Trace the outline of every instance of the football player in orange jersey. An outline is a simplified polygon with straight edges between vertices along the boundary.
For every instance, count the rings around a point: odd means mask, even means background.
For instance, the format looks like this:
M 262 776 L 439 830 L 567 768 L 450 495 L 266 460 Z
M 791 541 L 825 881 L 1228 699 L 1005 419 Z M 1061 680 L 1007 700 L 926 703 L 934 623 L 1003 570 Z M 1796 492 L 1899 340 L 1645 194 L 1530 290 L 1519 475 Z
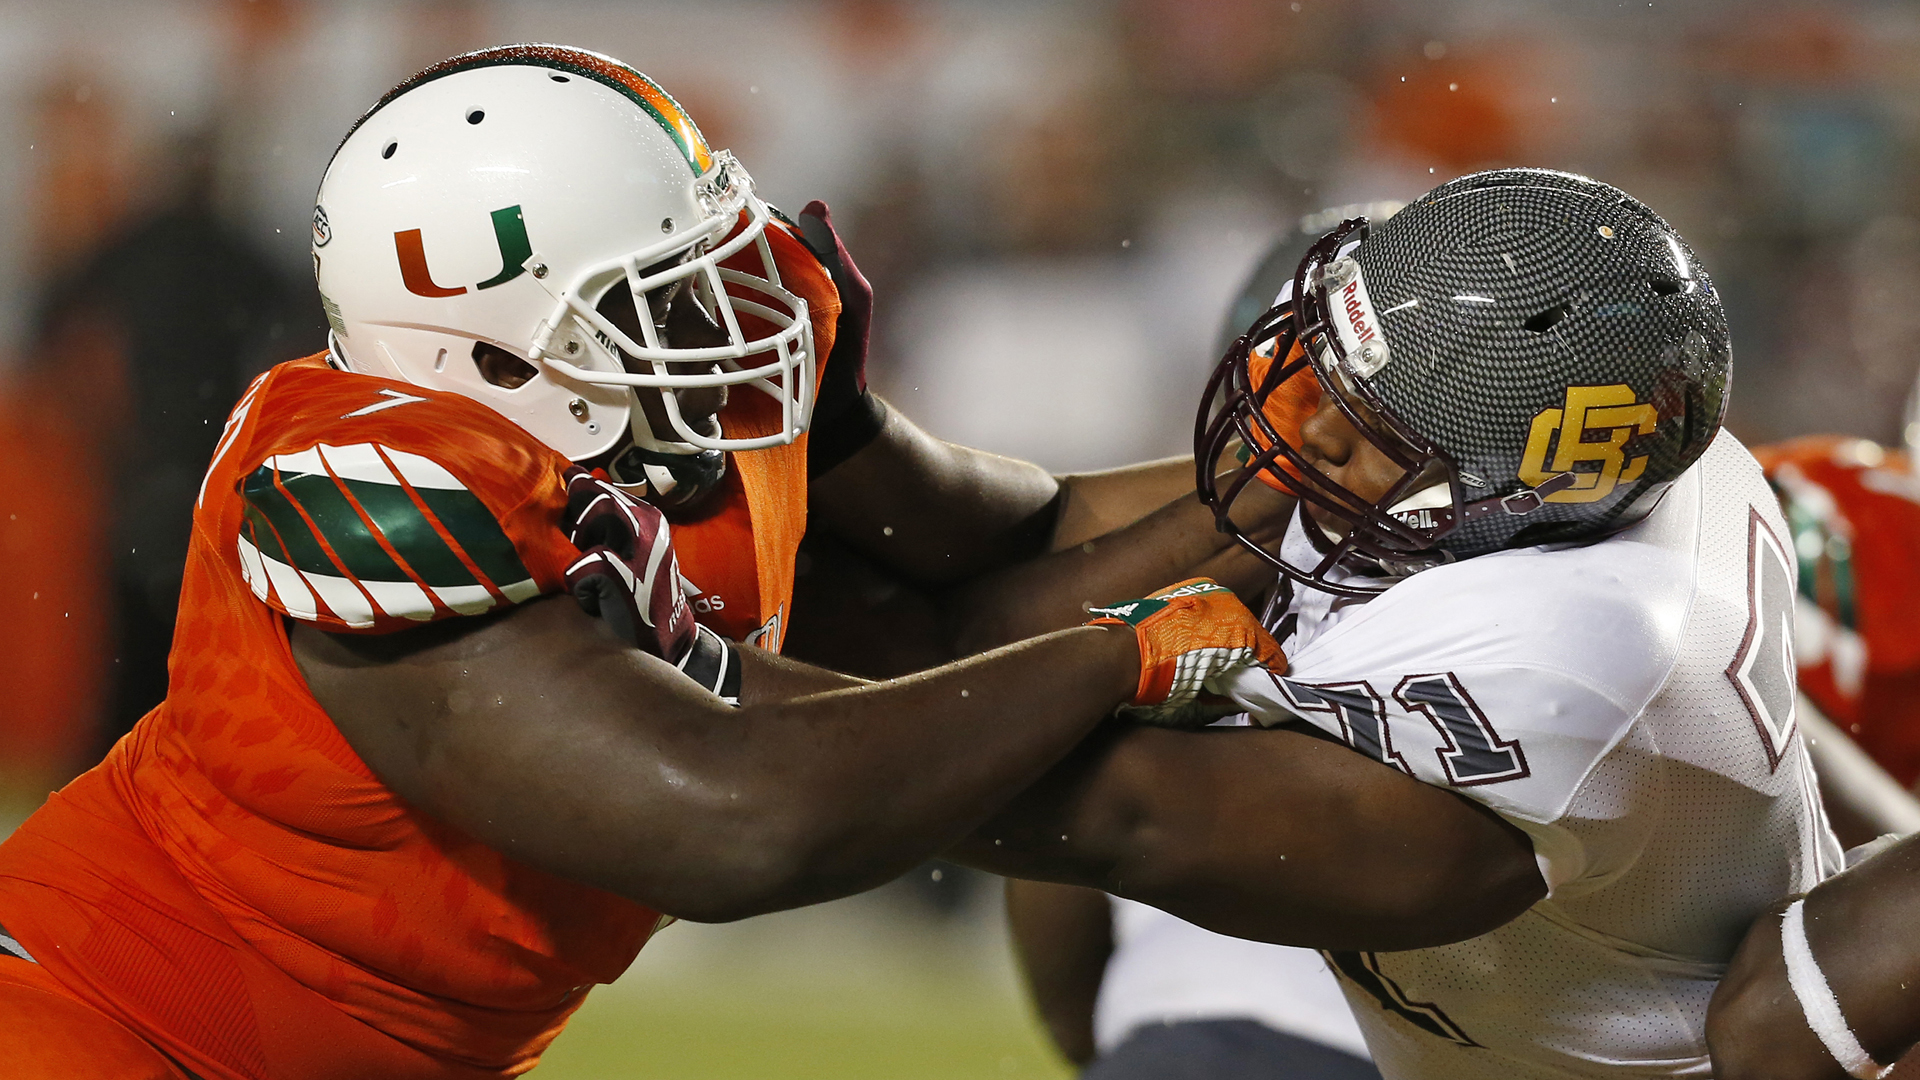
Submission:
M 530 1070 L 592 985 L 613 979 L 673 916 L 718 921 L 819 901 L 879 884 L 966 834 L 1119 708 L 1152 724 L 1202 724 L 1221 710 L 1203 694 L 1252 664 L 1285 667 L 1277 645 L 1225 588 L 1202 579 L 1086 615 L 1088 599 L 1135 595 L 1196 573 L 1254 585 L 1266 576 L 1190 495 L 1142 517 L 1142 508 L 1191 490 L 1191 463 L 1062 482 L 1031 466 L 935 441 L 864 391 L 869 293 L 817 203 L 790 221 L 760 202 L 738 161 L 709 148 L 679 105 L 634 69 L 578 48 L 513 45 L 449 59 L 398 86 L 353 126 L 322 179 L 312 227 L 316 275 L 333 333 L 328 353 L 280 365 L 254 382 L 232 413 L 199 496 L 166 699 L 94 770 L 59 792 L 0 849 L 0 1048 L 15 1076 L 224 1079 L 502 1077 Z M 923 585 L 968 583 L 951 620 L 1025 641 L 906 679 L 874 684 L 779 658 L 798 542 L 810 523 Z M 1099 532 L 1132 521 L 1107 540 L 1044 558 L 1050 540 Z

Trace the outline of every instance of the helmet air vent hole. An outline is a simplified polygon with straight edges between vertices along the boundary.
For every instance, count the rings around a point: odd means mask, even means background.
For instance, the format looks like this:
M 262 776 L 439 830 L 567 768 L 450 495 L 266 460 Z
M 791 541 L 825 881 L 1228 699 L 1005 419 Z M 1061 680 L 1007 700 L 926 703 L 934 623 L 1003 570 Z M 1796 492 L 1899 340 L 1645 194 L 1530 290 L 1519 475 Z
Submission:
M 516 389 L 533 379 L 538 373 L 537 369 L 523 359 L 503 349 L 477 340 L 472 348 L 472 358 L 482 378 L 490 384 L 508 390 Z
M 1678 279 L 1666 277 L 1658 277 L 1649 280 L 1649 284 L 1654 292 L 1662 296 L 1676 295 L 1684 290 L 1684 283 Z
M 1538 334 L 1545 334 L 1570 314 L 1570 304 L 1563 302 L 1538 313 L 1523 322 L 1524 328 Z
M 385 146 L 381 152 L 382 159 L 389 159 L 393 156 L 397 149 L 397 141 L 390 141 Z
M 674 220 L 670 216 L 662 220 L 660 228 L 663 233 L 671 233 L 674 228 Z
M 434 373 L 440 373 L 444 372 L 447 360 L 448 350 L 443 348 L 438 351 L 433 367 Z
M 570 80 L 568 76 L 556 73 L 550 73 L 549 78 L 553 81 L 559 83 L 569 82 Z
M 466 115 L 467 122 L 471 125 L 476 125 L 482 122 L 485 118 L 485 114 L 483 110 L 476 108 L 469 111 Z

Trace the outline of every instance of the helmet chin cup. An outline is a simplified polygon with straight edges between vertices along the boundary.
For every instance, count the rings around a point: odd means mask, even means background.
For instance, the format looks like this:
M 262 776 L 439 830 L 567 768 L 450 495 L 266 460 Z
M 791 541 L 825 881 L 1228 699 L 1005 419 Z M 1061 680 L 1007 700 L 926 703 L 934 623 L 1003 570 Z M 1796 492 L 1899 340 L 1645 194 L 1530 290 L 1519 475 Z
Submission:
M 703 450 L 696 454 L 663 454 L 634 446 L 617 456 L 608 466 L 608 474 L 616 484 L 625 488 L 644 487 L 643 497 L 663 508 L 692 504 L 717 488 L 724 479 L 727 468 L 727 453 L 716 450 Z

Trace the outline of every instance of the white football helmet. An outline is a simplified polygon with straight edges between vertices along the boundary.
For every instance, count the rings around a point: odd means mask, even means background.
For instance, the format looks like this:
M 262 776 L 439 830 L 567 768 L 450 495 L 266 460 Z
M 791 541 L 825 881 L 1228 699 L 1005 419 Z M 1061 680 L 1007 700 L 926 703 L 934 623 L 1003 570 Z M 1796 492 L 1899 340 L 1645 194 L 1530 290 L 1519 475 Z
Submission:
M 746 172 L 729 153 L 711 151 L 684 109 L 645 76 L 615 59 L 576 48 L 516 44 L 453 57 L 401 84 L 360 119 L 336 151 L 316 196 L 312 250 L 335 362 L 351 370 L 464 394 L 497 410 L 569 459 L 585 460 L 614 449 L 630 430 L 634 446 L 657 454 L 692 456 L 790 443 L 806 429 L 813 404 L 815 357 L 807 303 L 783 286 L 763 233 L 770 217 Z M 683 417 L 671 392 L 661 394 L 672 431 L 653 432 L 633 389 L 739 385 L 767 393 L 782 403 L 783 430 L 755 438 L 729 438 L 717 430 L 697 430 Z M 683 281 L 730 340 L 726 346 L 678 349 L 660 339 L 645 294 Z M 487 381 L 475 360 L 479 342 L 504 350 L 530 363 L 532 376 L 512 388 Z M 595 309 L 609 289 L 622 283 L 632 294 L 644 340 L 634 341 Z M 759 260 L 758 274 L 719 265 L 741 254 Z M 620 350 L 651 369 L 629 373 Z M 667 365 L 696 362 L 700 373 L 675 373 Z

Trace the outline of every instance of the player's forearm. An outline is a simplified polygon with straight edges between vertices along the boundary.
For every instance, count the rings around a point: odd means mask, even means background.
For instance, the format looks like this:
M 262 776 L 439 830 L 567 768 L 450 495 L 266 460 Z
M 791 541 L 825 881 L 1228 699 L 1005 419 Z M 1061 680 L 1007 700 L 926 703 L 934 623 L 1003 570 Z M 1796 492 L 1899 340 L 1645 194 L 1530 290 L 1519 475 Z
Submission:
M 868 680 L 799 661 L 749 646 L 736 646 L 736 659 L 743 667 L 741 704 L 748 706 L 785 702 L 815 694 L 867 685 Z
M 1806 897 L 1803 919 L 1809 948 L 1841 1009 L 1843 1020 L 1875 1062 L 1891 1064 L 1920 1042 L 1920 1008 L 1913 988 L 1920 988 L 1920 950 L 1911 929 L 1920 916 L 1920 838 L 1909 840 L 1822 884 Z M 1758 916 L 1713 997 L 1706 1030 L 1717 1076 L 1736 1080 L 1824 1080 L 1846 1076 L 1814 1032 L 1789 981 L 1783 956 L 1781 914 L 1788 902 L 1783 900 Z
M 1064 550 L 1133 524 L 1166 504 L 1193 493 L 1195 486 L 1194 460 L 1190 456 L 1166 459 L 1093 472 L 1057 476 L 1063 497 L 1050 548 L 1055 551 Z
M 944 586 L 1047 550 L 1059 509 L 1060 484 L 1036 465 L 938 440 L 892 409 L 878 438 L 814 482 L 809 492 L 810 527 L 825 527 L 847 543 L 919 587 Z
M 881 883 L 953 842 L 1063 755 L 1138 686 L 1140 660 L 1133 632 L 1080 627 L 896 683 L 851 686 L 845 677 L 802 670 L 747 651 L 746 707 L 733 709 L 661 660 L 627 646 L 567 597 L 528 603 L 495 619 L 427 628 L 387 638 L 357 638 L 294 627 L 293 644 L 309 687 L 362 760 L 392 789 L 420 810 L 521 861 L 691 919 L 727 919 L 823 900 Z
M 1708 1006 L 1706 1032 L 1715 1077 L 1725 1080 L 1845 1080 L 1846 1075 L 1812 1032 L 1787 981 L 1781 950 L 1781 912 L 1789 901 L 1782 901 L 1758 917 Z
M 1249 596 L 1273 582 L 1273 570 L 1215 527 L 1213 516 L 1193 494 L 1192 463 L 1175 460 L 1057 480 L 1039 467 L 937 440 L 894 411 L 879 438 L 816 481 L 810 493 L 811 529 L 824 529 L 918 589 L 945 589 L 940 598 L 944 625 L 933 650 L 965 655 L 1081 622 L 1086 605 L 1145 593 L 1191 576 L 1209 576 Z M 1292 510 L 1293 501 L 1257 484 L 1240 503 L 1241 523 L 1266 541 L 1277 541 Z M 1089 533 L 1115 523 L 1125 526 L 1088 540 Z M 1154 509 L 1152 499 L 1173 498 Z
M 704 731 L 685 757 L 689 771 L 715 775 L 716 785 L 738 794 L 725 806 L 689 816 L 687 840 L 710 833 L 708 851 L 737 854 L 741 873 L 727 888 L 707 895 L 661 896 L 663 909 L 704 919 L 736 918 L 841 896 L 882 883 L 956 841 L 1047 770 L 1136 689 L 1139 657 L 1131 633 L 1078 627 L 910 677 L 741 708 L 732 724 Z M 675 875 L 662 873 L 654 884 L 672 888 Z
M 949 609 L 957 651 L 964 654 L 1081 621 L 1088 606 L 1145 593 L 1197 575 L 1211 578 L 1247 597 L 1257 596 L 1275 581 L 1273 569 L 1216 528 L 1212 511 L 1189 493 L 1119 530 L 978 579 L 952 594 Z M 1263 502 L 1263 523 L 1277 539 L 1293 503 L 1275 495 Z
M 1003 874 L 1091 886 L 1146 902 L 1224 934 L 1310 947 L 1392 950 L 1443 944 L 1484 933 L 1526 910 L 1544 891 L 1526 837 L 1483 810 L 1332 744 L 1289 730 L 1216 729 L 1194 733 L 1131 729 L 1091 743 L 967 839 L 953 854 L 966 862 Z
M 1103 892 L 1073 886 L 1009 879 L 1006 883 L 1007 920 L 1015 951 L 1036 1010 L 1064 1057 L 1081 1066 L 1091 1061 L 1096 1054 L 1093 1019 L 1098 995 L 1114 945 L 1110 901 Z

